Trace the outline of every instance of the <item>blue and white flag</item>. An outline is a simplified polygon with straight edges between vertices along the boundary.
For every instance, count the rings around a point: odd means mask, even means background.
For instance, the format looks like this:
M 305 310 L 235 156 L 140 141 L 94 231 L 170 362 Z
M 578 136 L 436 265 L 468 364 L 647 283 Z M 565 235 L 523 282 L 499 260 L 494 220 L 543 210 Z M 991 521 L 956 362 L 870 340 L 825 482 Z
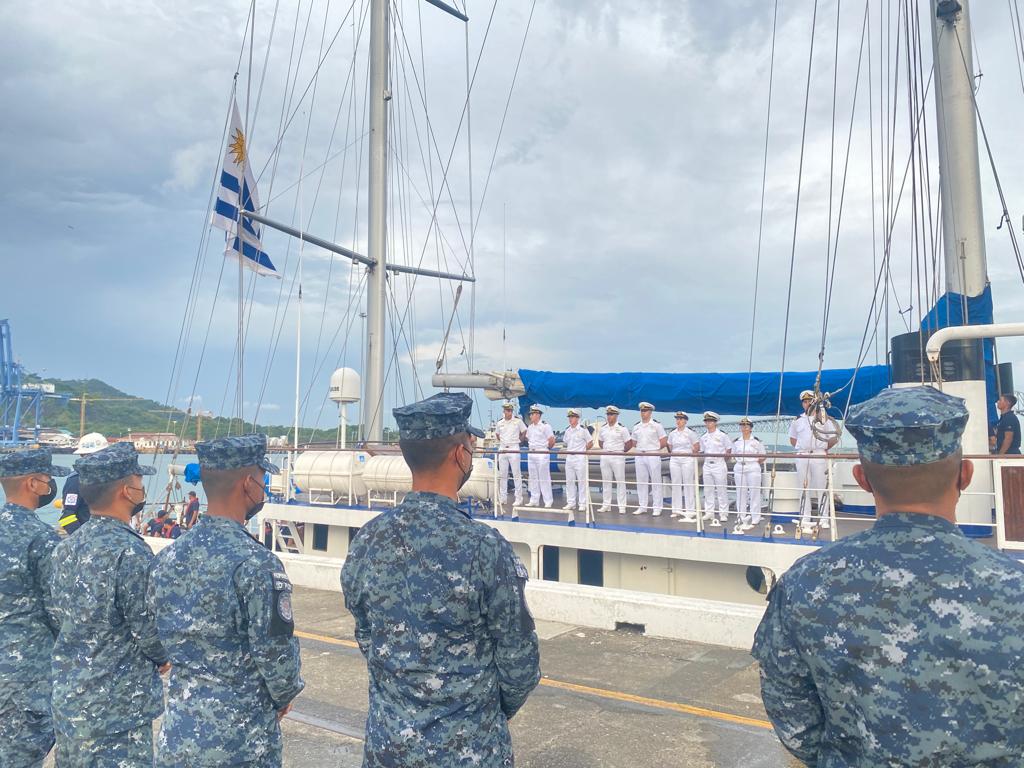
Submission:
M 249 160 L 247 140 L 244 133 L 237 102 L 234 102 L 226 149 L 211 224 L 227 232 L 225 256 L 242 259 L 242 263 L 259 274 L 280 276 L 262 245 L 262 227 L 255 221 L 239 214 L 239 210 L 258 212 L 259 204 L 255 181 Z M 239 222 L 241 226 L 241 235 L 239 236 Z

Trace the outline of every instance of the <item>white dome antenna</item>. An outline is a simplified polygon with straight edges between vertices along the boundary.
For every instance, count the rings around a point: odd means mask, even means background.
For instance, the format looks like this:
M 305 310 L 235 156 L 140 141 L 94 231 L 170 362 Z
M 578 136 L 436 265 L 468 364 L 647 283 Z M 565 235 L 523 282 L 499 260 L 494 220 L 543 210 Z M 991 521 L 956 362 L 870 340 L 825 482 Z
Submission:
M 340 368 L 333 373 L 330 380 L 329 399 L 338 404 L 339 410 L 339 421 L 340 425 L 338 447 L 345 448 L 347 435 L 347 405 L 360 401 L 361 381 L 359 374 L 351 368 Z

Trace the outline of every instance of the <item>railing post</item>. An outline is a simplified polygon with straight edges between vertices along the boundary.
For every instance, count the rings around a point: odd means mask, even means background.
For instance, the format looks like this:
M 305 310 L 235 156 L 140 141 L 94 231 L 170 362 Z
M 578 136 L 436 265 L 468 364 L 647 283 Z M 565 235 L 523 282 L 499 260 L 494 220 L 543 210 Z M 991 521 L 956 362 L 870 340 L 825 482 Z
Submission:
M 703 514 L 701 488 L 699 483 L 700 477 L 700 460 L 699 456 L 695 454 L 694 459 L 693 479 L 695 487 L 695 504 L 697 519 L 697 532 L 703 535 L 704 531 Z
M 829 509 L 829 515 L 831 535 L 831 541 L 836 541 L 838 537 L 835 509 L 834 474 L 833 460 L 830 456 L 826 455 L 827 467 L 827 486 Z

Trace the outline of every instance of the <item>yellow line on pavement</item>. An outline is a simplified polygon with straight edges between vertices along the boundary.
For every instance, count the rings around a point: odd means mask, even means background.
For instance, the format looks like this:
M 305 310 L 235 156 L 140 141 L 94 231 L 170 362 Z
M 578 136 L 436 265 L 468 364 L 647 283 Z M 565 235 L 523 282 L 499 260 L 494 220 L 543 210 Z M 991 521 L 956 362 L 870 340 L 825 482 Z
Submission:
M 587 686 L 544 677 L 539 683 L 547 687 L 629 703 L 711 719 L 770 730 L 773 726 L 767 721 L 680 703 L 645 697 L 618 691 Z M 297 637 L 349 648 L 359 648 L 356 642 L 339 638 L 296 630 L 293 634 Z

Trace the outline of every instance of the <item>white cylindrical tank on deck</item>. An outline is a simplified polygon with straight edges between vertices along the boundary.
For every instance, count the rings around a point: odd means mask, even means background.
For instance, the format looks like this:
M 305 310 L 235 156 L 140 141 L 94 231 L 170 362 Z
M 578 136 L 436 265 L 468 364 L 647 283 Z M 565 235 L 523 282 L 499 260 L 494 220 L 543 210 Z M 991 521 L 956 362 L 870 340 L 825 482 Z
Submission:
M 379 492 L 395 492 L 402 493 L 410 491 L 412 486 L 412 474 L 403 457 L 392 455 L 371 456 L 367 461 L 362 478 L 366 488 Z M 474 458 L 472 474 L 459 493 L 460 498 L 472 497 L 481 500 L 491 500 L 494 477 L 494 460 L 486 458 Z
M 314 500 L 323 495 L 347 496 L 351 494 L 354 497 L 365 496 L 367 489 L 364 479 L 364 472 L 370 458 L 369 453 L 352 451 L 306 451 L 297 457 L 291 474 L 293 483 L 303 492 L 308 494 Z

